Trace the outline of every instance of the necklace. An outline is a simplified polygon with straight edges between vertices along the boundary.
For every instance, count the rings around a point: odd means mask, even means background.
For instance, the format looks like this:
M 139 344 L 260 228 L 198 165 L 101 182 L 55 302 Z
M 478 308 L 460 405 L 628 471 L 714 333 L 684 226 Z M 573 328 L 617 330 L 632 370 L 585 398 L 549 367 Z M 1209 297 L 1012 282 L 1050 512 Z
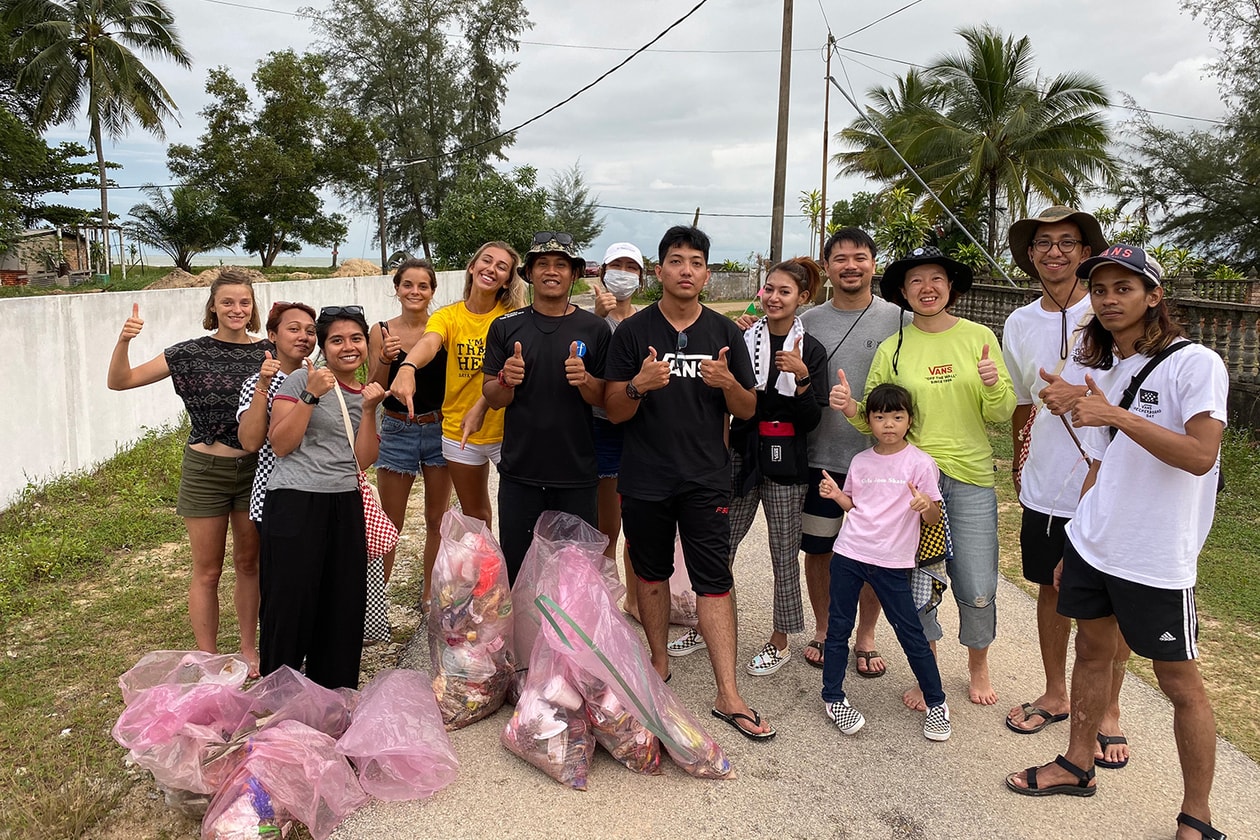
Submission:
M 566 310 L 563 314 L 556 316 L 550 316 L 539 313 L 533 305 L 530 306 L 531 315 L 535 321 L 535 329 L 540 333 L 544 335 L 551 335 L 555 333 L 562 324 L 564 318 L 569 314 L 568 309 L 568 304 L 566 304 Z M 554 319 L 556 323 L 549 329 L 544 329 L 540 324 L 538 319 Z

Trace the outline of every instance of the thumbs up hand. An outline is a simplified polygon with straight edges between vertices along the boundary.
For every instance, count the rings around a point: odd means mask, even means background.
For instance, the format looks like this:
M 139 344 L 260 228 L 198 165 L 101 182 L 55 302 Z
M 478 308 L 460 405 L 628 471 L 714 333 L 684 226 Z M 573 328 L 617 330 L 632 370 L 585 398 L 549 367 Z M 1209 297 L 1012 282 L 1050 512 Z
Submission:
M 1041 370 L 1039 372 L 1040 378 L 1047 382 L 1047 386 L 1040 391 L 1038 395 L 1047 408 L 1056 416 L 1062 415 L 1072 410 L 1078 401 L 1086 392 L 1086 387 L 1068 382 L 1061 376 Z
M 570 347 L 570 353 L 564 364 L 567 383 L 575 387 L 580 387 L 586 384 L 589 378 L 585 368 L 584 359 L 579 354 L 579 341 L 572 341 Z
M 124 342 L 128 342 L 140 333 L 143 327 L 144 323 L 139 314 L 139 307 L 138 303 L 133 303 L 133 308 L 131 317 L 126 320 L 123 326 L 119 341 Z
M 852 398 L 851 390 L 843 369 L 837 369 L 837 384 L 832 387 L 829 393 L 829 404 L 832 409 L 838 411 L 851 418 L 857 414 L 857 404 Z
M 910 508 L 916 512 L 921 514 L 928 510 L 932 505 L 932 501 L 927 496 L 920 492 L 913 482 L 907 481 L 907 486 L 911 493 Z
M 992 387 L 998 383 L 999 377 L 997 366 L 995 361 L 990 358 L 990 346 L 986 343 L 983 347 L 981 357 L 977 364 L 977 368 L 982 384 L 986 387 Z
M 776 368 L 780 371 L 793 374 L 796 379 L 802 379 L 809 375 L 808 368 L 802 359 L 801 348 L 803 336 L 798 336 L 794 342 L 791 350 L 785 348 L 775 353 Z
M 525 378 L 526 367 L 521 344 L 518 340 L 514 345 L 514 354 L 505 361 L 502 370 L 502 382 L 506 387 L 513 388 L 522 384 Z
M 269 384 L 274 376 L 280 369 L 280 360 L 274 359 L 270 351 L 265 351 L 264 360 L 260 367 L 260 387 L 266 388 Z
M 385 364 L 391 364 L 398 356 L 402 351 L 402 340 L 389 332 L 387 324 L 383 323 L 381 324 L 383 343 L 380 361 Z
M 1076 427 L 1093 426 L 1097 427 L 1115 425 L 1112 421 L 1112 413 L 1116 410 L 1089 374 L 1086 374 L 1086 389 L 1083 396 L 1078 399 L 1072 410 L 1072 425 Z
M 729 352 L 729 347 L 725 346 L 720 349 L 716 358 L 712 359 L 702 359 L 700 363 L 700 371 L 702 380 L 710 387 L 724 389 L 736 383 L 733 375 L 730 371 L 727 356 Z
M 303 360 L 309 375 L 306 390 L 317 397 L 321 397 L 331 391 L 336 385 L 336 379 L 334 373 L 327 367 L 323 367 L 312 369 L 309 360 Z
M 639 373 L 632 381 L 639 392 L 646 392 L 663 388 L 670 383 L 670 364 L 662 360 L 658 360 L 656 348 L 649 346 L 649 353 L 643 362 Z

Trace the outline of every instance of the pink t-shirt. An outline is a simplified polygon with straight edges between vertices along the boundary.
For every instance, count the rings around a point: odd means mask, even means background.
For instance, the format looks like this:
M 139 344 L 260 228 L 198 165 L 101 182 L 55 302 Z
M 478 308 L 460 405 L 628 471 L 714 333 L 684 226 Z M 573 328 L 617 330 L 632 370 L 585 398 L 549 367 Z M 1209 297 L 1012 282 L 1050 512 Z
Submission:
M 853 457 L 843 490 L 853 499 L 854 508 L 844 515 L 842 527 L 833 547 L 834 552 L 863 563 L 888 568 L 913 568 L 920 534 L 920 514 L 910 508 L 911 494 L 906 482 L 912 482 L 921 493 L 935 501 L 940 501 L 939 469 L 931 457 L 913 445 L 909 444 L 897 454 L 882 455 L 869 448 Z

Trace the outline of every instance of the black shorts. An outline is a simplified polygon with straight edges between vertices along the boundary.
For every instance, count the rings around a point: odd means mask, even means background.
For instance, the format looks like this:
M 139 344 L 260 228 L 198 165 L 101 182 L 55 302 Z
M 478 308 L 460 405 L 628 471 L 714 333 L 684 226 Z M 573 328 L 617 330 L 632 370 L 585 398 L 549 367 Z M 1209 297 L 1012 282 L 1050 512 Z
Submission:
M 843 511 L 836 501 L 820 497 L 819 490 L 823 469 L 810 466 L 806 495 L 802 512 L 802 531 L 800 543 L 801 550 L 807 554 L 830 556 L 843 519 Z M 847 476 L 843 473 L 832 473 L 831 477 L 842 489 Z
M 636 576 L 648 582 L 668 581 L 674 570 L 674 535 L 678 532 L 692 588 L 699 595 L 724 595 L 733 588 L 733 578 L 728 562 L 730 537 L 729 508 L 729 492 L 696 487 L 663 500 L 651 501 L 623 495 L 621 499 L 622 523 L 629 556 Z
M 1054 516 L 1025 508 L 1022 516 L 1020 540 L 1023 574 L 1026 580 L 1041 585 L 1053 585 L 1054 569 L 1062 559 L 1066 537 L 1065 530 L 1068 518 Z
M 1058 605 L 1058 613 L 1070 618 L 1088 620 L 1115 616 L 1121 633 L 1129 647 L 1140 656 L 1158 661 L 1184 661 L 1196 659 L 1198 627 L 1193 588 L 1182 590 L 1161 589 L 1125 580 L 1100 571 L 1089 565 L 1068 541 L 1065 545 Z

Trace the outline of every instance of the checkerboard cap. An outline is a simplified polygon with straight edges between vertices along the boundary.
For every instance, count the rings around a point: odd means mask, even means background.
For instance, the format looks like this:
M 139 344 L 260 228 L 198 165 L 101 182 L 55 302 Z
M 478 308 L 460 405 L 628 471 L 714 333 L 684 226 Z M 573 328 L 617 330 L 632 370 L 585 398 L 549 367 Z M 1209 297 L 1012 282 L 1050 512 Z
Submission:
M 1103 250 L 1100 254 L 1081 263 L 1076 273 L 1079 278 L 1087 280 L 1100 265 L 1111 263 L 1117 264 L 1152 281 L 1157 286 L 1162 285 L 1163 268 L 1160 263 L 1138 246 L 1119 243 Z

